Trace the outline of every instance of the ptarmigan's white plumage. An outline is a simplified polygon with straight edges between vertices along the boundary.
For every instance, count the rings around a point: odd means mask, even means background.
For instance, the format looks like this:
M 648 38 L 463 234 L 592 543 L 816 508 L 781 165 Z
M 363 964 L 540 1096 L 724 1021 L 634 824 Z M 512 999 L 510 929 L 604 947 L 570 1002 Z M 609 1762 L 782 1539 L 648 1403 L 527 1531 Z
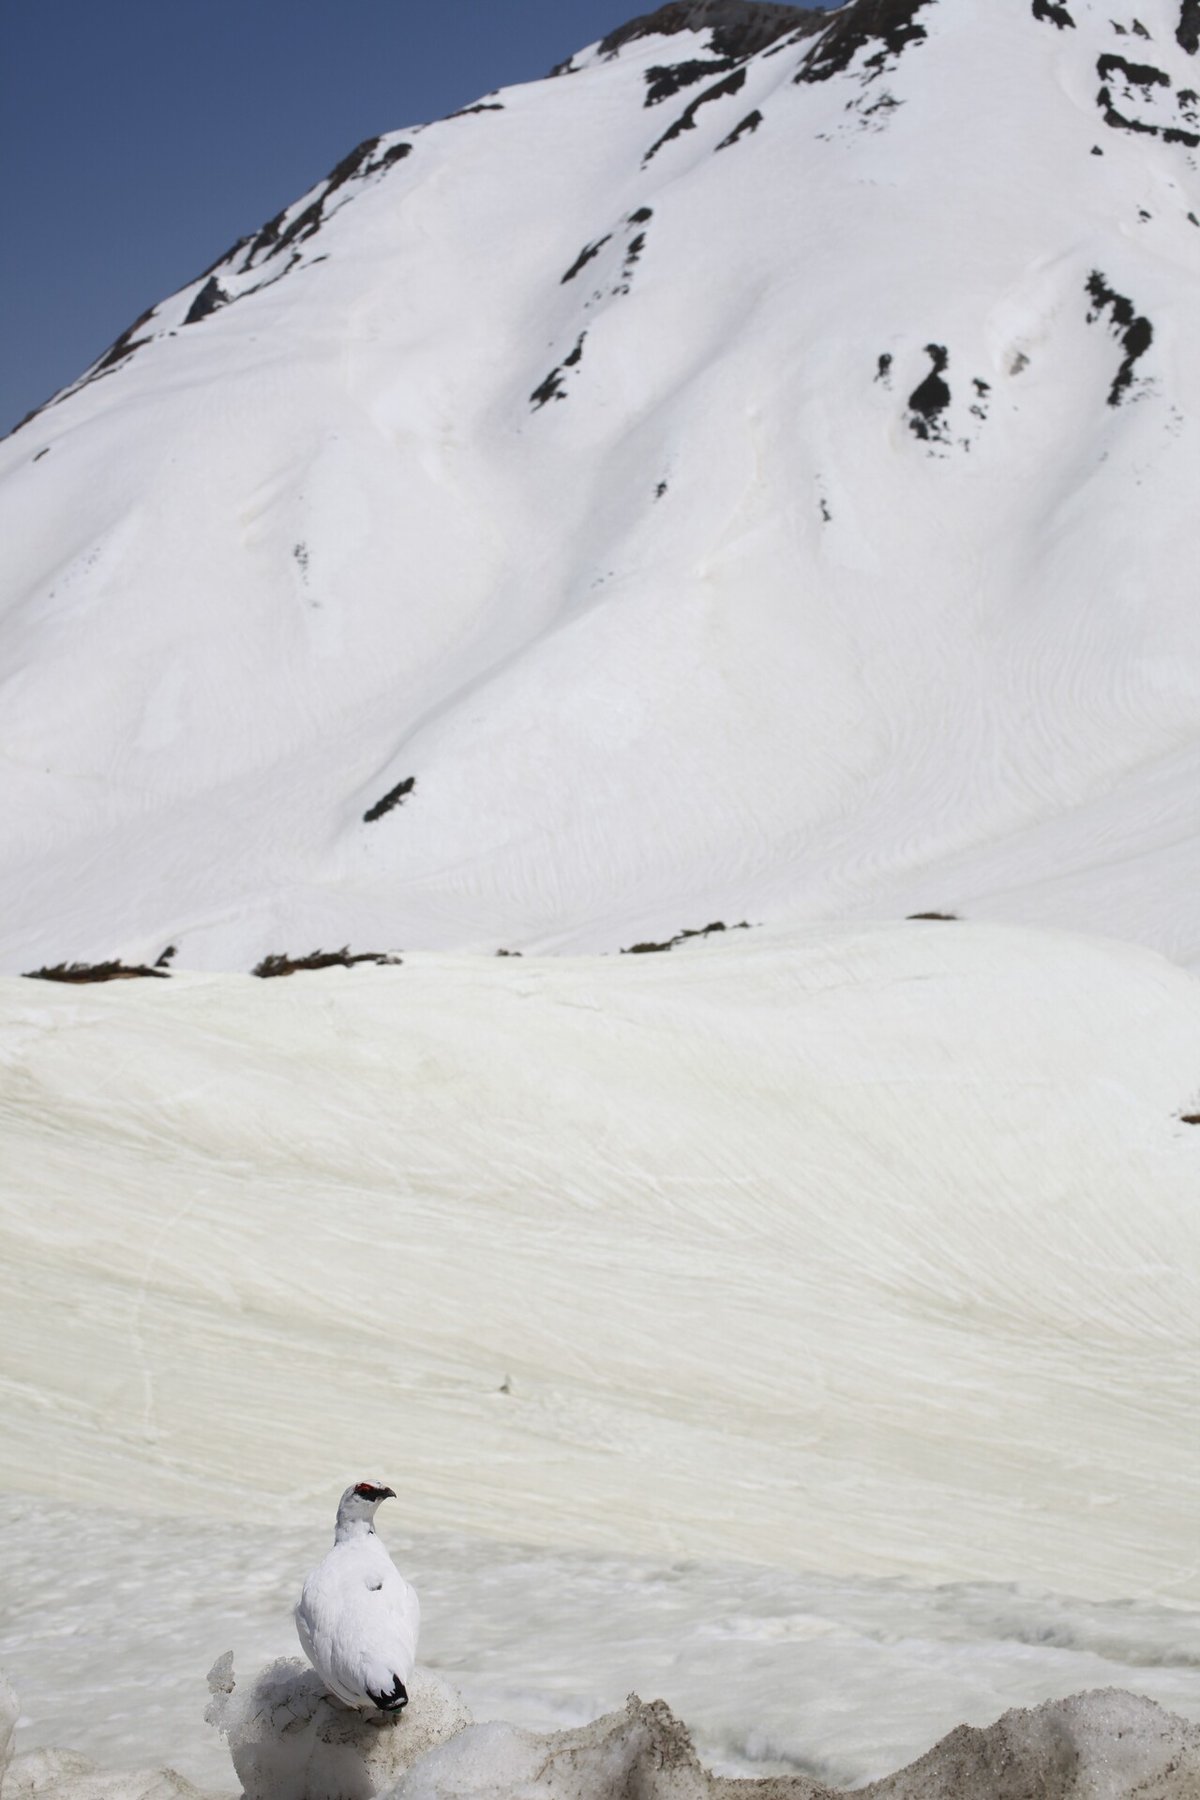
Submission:
M 347 1705 L 364 1711 L 397 1712 L 407 1704 L 419 1633 L 420 1613 L 418 1595 L 399 1573 L 374 1529 L 374 1513 L 383 1499 L 394 1496 L 394 1489 L 373 1481 L 363 1481 L 347 1489 L 339 1502 L 333 1548 L 307 1577 L 294 1615 L 302 1649 L 333 1695 Z

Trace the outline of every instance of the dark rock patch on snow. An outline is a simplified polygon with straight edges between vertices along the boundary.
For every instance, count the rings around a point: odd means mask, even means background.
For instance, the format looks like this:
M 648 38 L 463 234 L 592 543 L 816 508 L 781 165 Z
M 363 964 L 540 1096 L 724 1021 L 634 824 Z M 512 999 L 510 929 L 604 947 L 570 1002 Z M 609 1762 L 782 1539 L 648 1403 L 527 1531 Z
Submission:
M 835 12 L 807 53 L 795 78 L 796 83 L 822 82 L 845 70 L 862 49 L 878 45 L 863 63 L 865 79 L 872 80 L 892 67 L 908 47 L 927 38 L 925 27 L 914 22 L 916 13 L 937 0 L 853 0 Z
M 748 133 L 753 134 L 762 122 L 763 115 L 760 110 L 755 109 L 738 123 L 734 130 L 718 143 L 715 149 L 720 150 L 736 144 L 742 136 Z
M 1180 19 L 1176 31 L 1176 40 L 1186 53 L 1195 55 L 1200 47 L 1200 0 L 1182 0 Z
M 735 58 L 692 60 L 669 66 L 657 65 L 644 72 L 648 90 L 644 104 L 647 108 L 673 96 L 683 89 L 711 76 L 723 74 L 733 67 Z
M 643 158 L 644 167 L 662 148 L 685 132 L 695 128 L 697 114 L 702 106 L 716 100 L 736 94 L 745 85 L 745 68 L 738 68 L 726 78 L 707 89 L 696 98 L 651 147 Z
M 668 951 L 688 939 L 703 938 L 730 930 L 751 929 L 748 921 L 742 921 L 732 926 L 727 926 L 723 921 L 715 921 L 702 928 L 688 929 L 682 930 L 670 939 L 662 942 L 641 942 L 620 951 L 621 955 L 635 955 Z
M 171 958 L 167 952 L 155 965 L 126 965 L 118 959 L 95 964 L 79 963 L 63 963 L 25 972 L 25 978 L 73 984 L 97 983 L 123 979 L 168 978 L 170 972 L 164 965 Z
M 198 291 L 183 321 L 184 325 L 190 325 L 201 321 L 229 302 L 230 297 L 221 286 L 214 274 Z
M 925 347 L 932 364 L 930 372 L 910 395 L 908 400 L 910 429 L 921 440 L 942 440 L 945 436 L 941 423 L 942 417 L 951 400 L 951 391 L 943 376 L 948 364 L 948 352 L 944 346 L 930 344 Z
M 1058 29 L 1075 28 L 1075 22 L 1064 4 L 1055 4 L 1055 0 L 1033 0 L 1032 9 L 1034 20 L 1052 22 Z
M 885 387 L 890 387 L 890 377 L 893 358 L 891 353 L 881 353 L 878 358 L 875 382 L 882 382 Z
M 607 233 L 599 239 L 585 246 L 569 269 L 562 275 L 560 284 L 564 284 L 572 280 L 599 252 L 603 245 L 610 241 L 611 233 Z
M 628 216 L 627 224 L 644 224 L 649 222 L 653 216 L 653 210 L 649 207 L 640 207 Z
M 674 35 L 684 31 L 709 31 L 712 50 L 721 56 L 740 58 L 751 56 L 791 32 L 816 29 L 825 21 L 823 13 L 807 7 L 759 3 L 752 0 L 675 0 L 653 12 L 639 16 L 608 34 L 600 43 L 600 54 L 612 58 L 627 44 L 648 35 Z
M 447 116 L 452 119 L 465 117 L 490 112 L 505 110 L 504 104 L 497 102 L 479 102 L 463 108 Z
M 346 945 L 338 951 L 328 953 L 318 950 L 301 957 L 292 958 L 285 953 L 271 953 L 264 957 L 251 972 L 254 976 L 264 979 L 288 976 L 298 971 L 317 970 L 335 966 L 348 967 L 364 963 L 388 966 L 401 966 L 402 959 L 398 956 L 382 953 L 367 953 L 351 954 Z
M 582 360 L 583 347 L 587 334 L 586 329 L 579 336 L 572 350 L 544 379 L 531 393 L 530 400 L 534 412 L 539 410 L 552 399 L 561 400 L 566 398 L 566 387 L 562 370 L 578 368 Z
M 1171 86 L 1170 77 L 1155 66 L 1132 63 L 1119 54 L 1105 53 L 1100 56 L 1097 65 L 1097 73 L 1102 81 L 1109 81 L 1113 75 L 1119 74 L 1129 83 L 1147 89 L 1157 86 Z
M 363 822 L 373 822 L 403 803 L 404 799 L 412 792 L 415 786 L 415 777 L 409 777 L 396 784 L 363 814 Z
M 1097 103 L 1103 111 L 1104 123 L 1111 128 L 1140 134 L 1159 136 L 1166 143 L 1181 143 L 1191 148 L 1200 147 L 1200 134 L 1179 125 L 1160 124 L 1133 117 L 1118 109 L 1114 99 L 1113 84 L 1119 80 L 1125 88 L 1120 102 L 1127 107 L 1139 98 L 1133 90 L 1140 90 L 1140 99 L 1147 100 L 1160 89 L 1172 90 L 1170 75 L 1152 65 L 1131 62 L 1117 54 L 1104 54 L 1098 59 L 1097 70 L 1101 83 L 1097 96 Z M 1197 123 L 1194 107 L 1195 96 L 1190 89 L 1184 89 L 1177 96 L 1180 113 L 1190 126 Z
M 1093 304 L 1087 315 L 1089 324 L 1096 322 L 1106 310 L 1110 312 L 1112 327 L 1122 344 L 1125 354 L 1110 389 L 1107 399 L 1110 406 L 1118 407 L 1132 384 L 1136 364 L 1149 348 L 1153 338 L 1153 329 L 1149 320 L 1137 314 L 1132 302 L 1112 289 L 1100 271 L 1093 271 L 1088 278 L 1087 291 Z

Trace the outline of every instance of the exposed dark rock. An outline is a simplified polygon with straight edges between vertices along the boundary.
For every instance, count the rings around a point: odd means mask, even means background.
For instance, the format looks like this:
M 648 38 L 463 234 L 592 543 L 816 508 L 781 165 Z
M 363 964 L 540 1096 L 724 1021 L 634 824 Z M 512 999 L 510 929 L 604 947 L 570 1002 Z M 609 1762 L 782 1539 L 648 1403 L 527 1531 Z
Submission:
M 452 118 L 459 118 L 481 113 L 505 110 L 504 104 L 497 102 L 480 102 L 460 109 L 447 117 Z
M 1176 39 L 1180 46 L 1189 54 L 1196 54 L 1200 46 L 1200 0 L 1182 0 L 1179 23 L 1176 30 Z
M 1112 128 L 1140 134 L 1159 136 L 1166 143 L 1178 142 L 1192 148 L 1200 146 L 1200 134 L 1177 126 L 1162 126 L 1126 116 L 1114 104 L 1111 83 L 1114 77 L 1123 80 L 1127 86 L 1141 88 L 1145 97 L 1161 87 L 1171 88 L 1171 78 L 1156 66 L 1132 63 L 1119 55 L 1105 54 L 1098 59 L 1097 71 L 1102 83 L 1097 95 L 1097 103 L 1103 110 L 1105 124 Z M 1181 90 L 1178 96 L 1181 114 L 1191 123 L 1197 123 L 1188 102 L 1191 90 Z
M 958 920 L 958 915 L 933 911 L 929 911 L 906 916 L 909 921 L 933 921 L 954 922 Z
M 412 144 L 402 141 L 389 147 L 381 158 L 379 166 L 381 171 L 385 171 L 412 153 Z
M 156 309 L 153 305 L 145 311 L 113 344 L 97 362 L 85 381 L 90 380 L 122 363 L 150 340 L 150 336 L 139 337 L 135 335 L 152 317 Z
M 33 455 L 32 461 L 36 463 L 50 453 L 50 446 L 46 446 Z
M 705 938 L 713 934 L 731 930 L 751 928 L 748 921 L 742 921 L 728 928 L 723 921 L 715 921 L 702 928 L 682 930 L 669 940 L 661 942 L 642 942 L 621 950 L 620 954 L 643 954 L 667 951 L 686 940 L 694 938 Z
M 351 955 L 346 945 L 341 950 L 329 953 L 318 950 L 301 957 L 293 958 L 284 953 L 272 953 L 263 958 L 250 973 L 262 979 L 288 976 L 298 971 L 317 970 L 335 966 L 348 967 L 364 963 L 391 966 L 401 966 L 401 957 L 382 953 L 363 953 Z
M 876 45 L 874 52 L 864 60 L 864 73 L 873 80 L 898 59 L 909 46 L 926 38 L 925 26 L 914 23 L 916 13 L 937 0 L 852 0 L 833 14 L 806 55 L 795 80 L 800 83 L 824 81 L 846 69 L 861 49 Z
M 877 373 L 874 379 L 878 382 L 882 382 L 886 386 L 890 386 L 890 377 L 893 358 L 892 353 L 884 353 L 879 355 L 877 363 Z
M 168 978 L 170 972 L 163 966 L 161 957 L 157 965 L 126 965 L 118 959 L 97 964 L 77 963 L 63 963 L 25 972 L 26 978 L 76 984 L 98 983 L 121 979 L 150 978 Z
M 811 8 L 757 3 L 753 0 L 674 0 L 653 12 L 639 16 L 610 33 L 600 42 L 600 53 L 609 58 L 627 44 L 647 35 L 673 35 L 685 31 L 709 31 L 712 51 L 723 57 L 747 58 L 789 33 L 818 29 L 824 22 L 824 14 Z
M 925 349 L 932 362 L 931 371 L 909 397 L 909 425 L 916 436 L 926 441 L 942 438 L 941 417 L 951 400 L 951 391 L 943 376 L 948 364 L 948 352 L 944 346 L 929 344 Z
M 1054 0 L 1033 0 L 1032 9 L 1034 19 L 1052 22 L 1058 29 L 1075 28 L 1075 22 L 1065 6 L 1061 4 L 1056 4 Z
M 1149 41 L 1151 38 L 1151 34 L 1141 21 L 1135 18 L 1132 25 L 1132 29 L 1135 34 Z
M 734 58 L 693 60 L 667 66 L 657 65 L 644 72 L 648 90 L 644 105 L 649 107 L 677 94 L 680 90 L 708 77 L 724 73 L 734 66 Z
M 716 147 L 717 151 L 736 144 L 743 135 L 754 133 L 762 122 L 763 115 L 760 110 L 755 109 L 742 120 Z
M 530 400 L 533 410 L 539 410 L 552 399 L 565 399 L 566 392 L 560 368 L 556 366 L 530 394 Z
M 652 208 L 643 206 L 629 215 L 627 223 L 632 224 L 644 224 L 649 222 L 653 216 Z
M 1121 75 L 1128 82 L 1148 90 L 1155 86 L 1171 86 L 1170 77 L 1163 71 L 1152 65 L 1134 64 L 1119 54 L 1108 53 L 1100 55 L 1097 65 L 1097 73 L 1102 81 L 1107 81 L 1115 74 Z
M 731 96 L 739 91 L 745 83 L 745 68 L 738 68 L 726 78 L 700 94 L 649 149 L 643 159 L 643 167 L 666 145 L 684 132 L 695 128 L 696 116 L 702 106 L 718 99 Z
M 534 411 L 538 410 L 552 399 L 561 400 L 566 398 L 566 388 L 562 373 L 564 369 L 578 367 L 582 359 L 583 347 L 587 334 L 586 330 L 579 335 L 574 348 L 549 374 L 529 397 Z
M 1191 1125 L 1200 1125 L 1200 1113 L 1186 1114 L 1181 1115 L 1181 1122 Z
M 391 810 L 402 804 L 404 800 L 415 788 L 415 777 L 409 777 L 398 783 L 364 813 L 362 822 L 374 822 Z
M 660 499 L 668 492 L 668 484 L 665 480 L 660 482 L 656 485 L 655 494 L 655 500 Z
M 570 281 L 597 255 L 604 244 L 611 240 L 611 232 L 598 240 L 585 246 L 569 269 L 562 275 L 560 284 L 564 284 Z
M 1153 329 L 1148 319 L 1137 314 L 1131 301 L 1115 292 L 1100 271 L 1093 271 L 1088 278 L 1087 289 L 1093 305 L 1087 316 L 1089 324 L 1096 322 L 1106 310 L 1110 311 L 1112 324 L 1124 349 L 1125 354 L 1108 394 L 1108 405 L 1118 407 L 1132 383 L 1136 364 L 1149 348 L 1153 338 Z
M 201 321 L 229 302 L 230 297 L 221 286 L 215 275 L 212 275 L 195 296 L 183 322 L 187 326 Z

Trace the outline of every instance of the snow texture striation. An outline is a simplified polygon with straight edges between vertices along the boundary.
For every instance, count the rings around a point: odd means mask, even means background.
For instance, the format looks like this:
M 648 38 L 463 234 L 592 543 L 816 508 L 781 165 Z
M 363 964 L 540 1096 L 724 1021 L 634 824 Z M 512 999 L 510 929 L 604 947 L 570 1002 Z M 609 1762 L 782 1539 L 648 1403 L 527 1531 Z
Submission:
M 713 919 L 820 920 L 930 912 L 1100 932 L 1200 963 L 1200 627 L 1192 523 L 1200 476 L 1198 70 L 1194 0 L 1146 0 L 1135 20 L 1098 1 L 854 0 L 834 13 L 715 0 L 678 0 L 581 52 L 558 78 L 512 89 L 446 121 L 365 141 L 320 183 L 182 291 L 150 309 L 92 369 L 0 446 L 0 694 L 4 723 L 0 965 L 14 973 L 67 963 L 149 965 L 172 942 L 182 967 L 235 970 L 316 946 L 610 951 Z

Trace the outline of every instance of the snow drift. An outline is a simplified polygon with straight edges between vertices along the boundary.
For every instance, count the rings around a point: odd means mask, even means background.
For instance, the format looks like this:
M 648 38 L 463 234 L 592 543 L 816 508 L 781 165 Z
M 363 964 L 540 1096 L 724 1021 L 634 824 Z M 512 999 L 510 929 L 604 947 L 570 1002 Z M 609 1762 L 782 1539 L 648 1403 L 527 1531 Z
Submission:
M 1145 0 L 1135 16 L 1101 1 L 855 0 L 830 18 L 782 6 L 672 4 L 573 59 L 552 79 L 504 91 L 443 122 L 371 140 L 197 281 L 152 309 L 70 390 L 0 445 L 0 527 L 7 547 L 0 629 L 4 966 L 178 952 L 181 966 L 248 969 L 267 954 L 324 947 L 616 948 L 706 922 L 947 911 L 1106 932 L 1198 959 L 1200 643 L 1191 517 L 1200 478 L 1200 361 L 1193 300 L 1200 253 L 1196 36 L 1177 0 Z
M 749 1784 L 713 1776 L 699 1763 L 686 1727 L 663 1704 L 630 1697 L 623 1710 L 572 1730 L 539 1734 L 499 1723 L 474 1725 L 451 1688 L 423 1674 L 408 1712 L 381 1725 L 330 1705 L 310 1669 L 295 1661 L 262 1670 L 245 1696 L 238 1695 L 229 1655 L 210 1674 L 209 1721 L 227 1737 L 245 1800 L 627 1800 L 835 1800 L 845 1793 L 798 1774 Z M 855 1792 L 876 1800 L 1078 1800 L 1191 1800 L 1200 1783 L 1200 1728 L 1130 1694 L 1108 1689 L 1006 1714 L 988 1729 L 959 1728 L 910 1767 Z M 0 1754 L 0 1786 L 7 1800 L 199 1800 L 199 1792 L 171 1771 L 103 1773 L 68 1755 L 32 1754 L 6 1770 Z

